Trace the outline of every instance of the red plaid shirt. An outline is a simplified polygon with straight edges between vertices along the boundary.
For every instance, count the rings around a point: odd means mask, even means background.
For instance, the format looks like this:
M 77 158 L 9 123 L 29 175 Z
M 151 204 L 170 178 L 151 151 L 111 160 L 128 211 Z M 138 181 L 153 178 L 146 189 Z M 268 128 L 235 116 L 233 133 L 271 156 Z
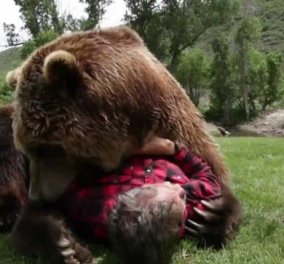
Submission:
M 220 185 L 207 163 L 191 152 L 183 145 L 177 145 L 176 154 L 172 156 L 135 156 L 126 161 L 122 167 L 110 174 L 106 174 L 98 171 L 98 175 L 85 177 L 80 175 L 68 188 L 62 198 L 63 208 L 67 216 L 76 227 L 90 234 L 96 238 L 102 240 L 107 240 L 108 236 L 107 225 L 108 218 L 110 211 L 116 204 L 116 197 L 120 194 L 130 190 L 136 187 L 140 187 L 145 184 L 153 184 L 168 181 L 182 186 L 186 184 L 190 193 L 187 197 L 187 218 L 194 220 L 196 217 L 193 207 L 196 207 L 202 210 L 204 206 L 199 202 L 204 199 L 209 199 L 220 194 Z

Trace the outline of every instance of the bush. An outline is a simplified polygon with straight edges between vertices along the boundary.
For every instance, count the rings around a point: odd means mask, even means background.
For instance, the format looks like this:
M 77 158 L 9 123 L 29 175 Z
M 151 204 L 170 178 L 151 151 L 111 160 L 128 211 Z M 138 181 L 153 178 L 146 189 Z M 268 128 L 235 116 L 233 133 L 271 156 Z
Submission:
M 44 31 L 39 33 L 37 37 L 29 41 L 24 44 L 21 50 L 21 58 L 24 59 L 26 58 L 37 48 L 55 39 L 59 36 L 58 33 L 57 33 L 52 30 L 47 30 L 49 31 Z
M 206 54 L 203 50 L 197 48 L 193 48 L 182 56 L 177 68 L 176 77 L 188 92 L 191 99 L 196 106 L 198 106 L 200 101 L 201 96 L 203 95 L 206 90 L 208 90 L 209 82 L 208 77 L 209 79 L 210 65 L 209 60 Z
M 14 97 L 14 91 L 8 85 L 3 77 L 1 78 L 0 76 L 0 105 L 4 105 L 13 101 Z
M 247 46 L 245 52 L 241 53 L 229 47 L 228 36 L 221 35 L 213 41 L 212 46 L 214 57 L 211 67 L 212 72 L 210 86 L 211 90 L 210 97 L 210 108 L 205 114 L 206 118 L 212 121 L 219 122 L 225 126 L 233 126 L 243 121 L 247 121 L 254 118 L 269 107 L 273 107 L 283 101 L 283 91 L 284 85 L 282 69 L 283 55 L 278 52 L 271 52 L 267 53 L 259 51 L 251 45 Z

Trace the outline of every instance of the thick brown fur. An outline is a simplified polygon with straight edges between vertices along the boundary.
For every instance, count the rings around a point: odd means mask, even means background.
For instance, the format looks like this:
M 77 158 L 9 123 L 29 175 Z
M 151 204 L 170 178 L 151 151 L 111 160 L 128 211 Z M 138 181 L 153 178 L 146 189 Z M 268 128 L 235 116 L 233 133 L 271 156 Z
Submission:
M 79 243 L 64 222 L 62 216 L 55 210 L 56 206 L 43 204 L 35 202 L 29 201 L 24 208 L 18 220 L 13 228 L 11 238 L 12 238 L 12 242 L 17 251 L 27 256 L 37 256 L 49 263 L 60 264 L 58 263 L 80 264 L 85 264 L 94 263 L 92 255 L 88 248 Z
M 0 107 L 0 231 L 6 231 L 12 226 L 27 198 L 28 170 L 28 162 L 20 152 L 16 150 L 13 142 L 12 121 L 12 117 L 14 113 L 14 108 L 13 104 Z
M 155 135 L 184 143 L 208 162 L 217 176 L 223 184 L 224 199 L 229 202 L 230 212 L 226 221 L 225 237 L 231 237 L 240 221 L 240 206 L 230 189 L 229 175 L 218 148 L 206 130 L 201 114 L 187 96 L 185 91 L 166 69 L 148 50 L 139 36 L 128 27 L 115 27 L 109 29 L 76 33 L 63 36 L 35 51 L 21 67 L 21 72 L 17 83 L 16 112 L 13 124 L 15 145 L 30 158 L 32 164 L 31 175 L 32 180 L 30 198 L 35 199 L 53 199 L 64 191 L 64 181 L 68 182 L 73 176 L 70 164 L 76 166 L 81 162 L 100 164 L 106 171 L 116 168 L 124 157 L 130 155 L 133 150 L 143 145 L 151 136 Z M 46 163 L 47 155 L 39 156 L 42 148 L 56 148 L 57 157 L 64 152 L 61 162 L 51 168 L 49 159 Z M 55 175 L 51 185 L 48 179 L 51 175 Z M 56 185 L 56 179 L 62 183 Z

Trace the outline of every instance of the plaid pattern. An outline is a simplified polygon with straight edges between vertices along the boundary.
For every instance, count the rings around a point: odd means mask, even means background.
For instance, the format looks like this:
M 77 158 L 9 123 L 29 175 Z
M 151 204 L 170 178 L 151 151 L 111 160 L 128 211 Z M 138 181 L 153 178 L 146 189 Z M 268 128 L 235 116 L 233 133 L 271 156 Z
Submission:
M 150 184 L 161 183 L 167 181 L 183 186 L 187 191 L 187 217 L 194 220 L 196 216 L 193 210 L 194 206 L 202 210 L 204 206 L 199 202 L 203 199 L 209 199 L 220 194 L 220 185 L 207 163 L 191 152 L 183 145 L 176 144 L 176 154 L 172 156 L 135 156 L 126 161 L 122 167 L 110 174 L 105 174 L 100 171 L 94 177 L 85 177 L 80 175 L 69 187 L 66 191 L 61 200 L 63 208 L 68 217 L 75 226 L 101 240 L 107 240 L 108 235 L 107 228 L 108 216 L 111 210 L 115 205 L 117 196 L 136 187 L 140 187 L 145 184 Z

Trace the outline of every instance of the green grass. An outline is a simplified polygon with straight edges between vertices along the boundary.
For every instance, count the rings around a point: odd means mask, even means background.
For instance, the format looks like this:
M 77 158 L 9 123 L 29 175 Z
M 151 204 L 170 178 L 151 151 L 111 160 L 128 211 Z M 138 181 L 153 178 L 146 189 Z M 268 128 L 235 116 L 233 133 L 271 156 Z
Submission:
M 276 264 L 284 263 L 284 156 L 284 138 L 218 138 L 222 150 L 231 169 L 234 189 L 236 193 L 241 200 L 244 208 L 244 220 L 237 238 L 225 249 L 217 252 L 216 251 L 197 249 L 194 244 L 188 241 L 183 241 L 178 253 L 175 256 L 175 264 L 203 263 L 218 264 L 222 263 L 239 264 L 245 263 Z M 0 236 L 0 264 L 41 263 L 38 261 L 33 261 L 16 255 L 8 245 L 8 236 Z M 95 246 L 95 256 L 100 256 L 100 263 L 116 263 L 111 255 L 102 249 Z

